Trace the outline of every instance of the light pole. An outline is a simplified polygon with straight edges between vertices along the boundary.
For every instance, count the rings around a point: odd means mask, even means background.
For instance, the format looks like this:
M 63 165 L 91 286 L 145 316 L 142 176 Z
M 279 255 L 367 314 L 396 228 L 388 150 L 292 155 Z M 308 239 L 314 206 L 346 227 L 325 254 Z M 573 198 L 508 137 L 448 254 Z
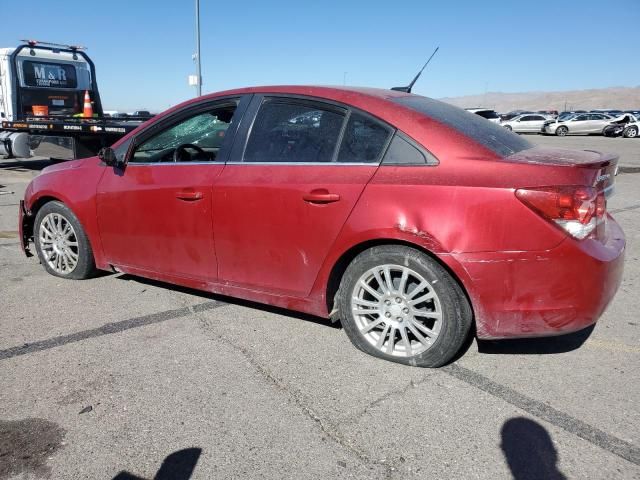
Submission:
M 199 0 L 195 0 L 195 6 L 196 28 L 196 52 L 194 56 L 194 60 L 196 63 L 196 85 L 197 97 L 201 96 L 202 92 L 201 84 L 202 84 L 201 68 L 200 51 L 200 4 Z

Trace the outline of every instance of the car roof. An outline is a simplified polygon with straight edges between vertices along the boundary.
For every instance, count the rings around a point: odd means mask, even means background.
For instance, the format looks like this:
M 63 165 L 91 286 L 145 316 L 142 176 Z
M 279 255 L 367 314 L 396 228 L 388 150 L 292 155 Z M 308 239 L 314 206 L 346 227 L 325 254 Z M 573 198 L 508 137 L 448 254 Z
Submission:
M 190 99 L 166 111 L 144 124 L 148 127 L 177 111 L 189 107 L 190 105 L 226 97 L 255 94 L 297 96 L 304 96 L 319 100 L 332 101 L 362 110 L 379 118 L 408 135 L 420 144 L 429 144 L 433 154 L 467 156 L 477 154 L 478 148 L 485 149 L 488 156 L 497 156 L 495 153 L 455 128 L 409 106 L 393 100 L 425 97 L 409 93 L 384 89 L 364 87 L 298 85 L 274 85 L 247 87 L 217 92 Z M 430 100 L 437 103 L 445 103 L 435 100 Z

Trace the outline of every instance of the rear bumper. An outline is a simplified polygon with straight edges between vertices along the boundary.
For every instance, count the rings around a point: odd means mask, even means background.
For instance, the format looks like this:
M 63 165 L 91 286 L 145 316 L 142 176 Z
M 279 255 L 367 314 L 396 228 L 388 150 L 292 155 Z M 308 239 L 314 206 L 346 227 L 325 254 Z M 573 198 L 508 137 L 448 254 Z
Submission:
M 596 240 L 577 241 L 568 238 L 557 247 L 549 251 L 539 252 L 498 252 L 453 255 L 467 274 L 467 290 L 471 298 L 476 319 L 477 337 L 487 339 L 553 336 L 577 331 L 595 323 L 613 298 L 621 282 L 624 262 L 625 240 L 623 231 L 610 216 L 607 227 L 607 240 L 604 244 Z

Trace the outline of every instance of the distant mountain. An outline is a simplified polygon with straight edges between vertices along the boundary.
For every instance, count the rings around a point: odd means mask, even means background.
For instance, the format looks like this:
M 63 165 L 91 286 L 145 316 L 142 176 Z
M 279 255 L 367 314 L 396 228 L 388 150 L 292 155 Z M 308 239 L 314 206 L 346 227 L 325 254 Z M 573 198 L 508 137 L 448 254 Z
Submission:
M 550 92 L 532 92 L 514 93 L 488 92 L 484 94 L 456 97 L 441 98 L 440 100 L 463 108 L 484 107 L 491 108 L 502 113 L 517 109 L 532 110 L 547 110 L 554 109 L 558 111 L 580 109 L 584 110 L 608 108 L 625 110 L 634 109 L 640 109 L 640 86 L 636 87 L 614 87 L 599 89 Z

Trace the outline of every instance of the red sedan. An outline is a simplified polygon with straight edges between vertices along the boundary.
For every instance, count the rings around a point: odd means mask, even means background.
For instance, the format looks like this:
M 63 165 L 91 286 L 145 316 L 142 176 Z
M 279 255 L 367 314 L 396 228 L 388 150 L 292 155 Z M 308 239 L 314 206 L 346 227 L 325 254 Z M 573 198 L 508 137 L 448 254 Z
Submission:
M 340 320 L 354 346 L 370 354 L 405 364 L 433 367 L 445 364 L 457 353 L 474 325 L 477 338 L 490 339 L 556 335 L 592 326 L 614 296 L 622 277 L 625 235 L 606 209 L 606 197 L 612 192 L 617 157 L 596 152 L 532 147 L 526 140 L 478 116 L 423 96 L 387 90 L 314 87 L 261 87 L 221 92 L 186 102 L 149 121 L 98 156 L 47 167 L 28 187 L 20 211 L 21 238 L 27 254 L 31 240 L 46 271 L 70 280 L 89 278 L 97 269 L 119 271 Z

